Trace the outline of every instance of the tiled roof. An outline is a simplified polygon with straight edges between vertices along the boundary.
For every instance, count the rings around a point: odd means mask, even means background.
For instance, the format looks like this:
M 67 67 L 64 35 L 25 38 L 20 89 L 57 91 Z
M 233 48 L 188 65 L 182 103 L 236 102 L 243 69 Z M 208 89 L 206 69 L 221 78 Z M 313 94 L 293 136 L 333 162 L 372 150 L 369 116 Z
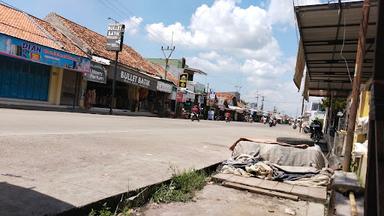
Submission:
M 82 45 L 87 46 L 83 48 L 89 49 L 93 56 L 94 55 L 99 56 L 113 61 L 115 58 L 115 53 L 111 51 L 107 51 L 105 47 L 106 47 L 107 39 L 105 36 L 91 30 L 65 18 L 55 13 L 51 13 L 44 19 L 46 20 L 56 27 L 61 29 L 63 31 L 70 31 L 69 34 L 76 36 Z M 159 69 L 154 66 L 128 45 L 124 44 L 123 49 L 119 54 L 119 58 L 118 62 L 123 65 L 133 68 L 151 75 L 158 76 L 162 76 L 162 72 L 157 70 Z
M 234 93 L 226 92 L 216 92 L 216 97 L 218 98 L 222 98 L 226 100 L 232 100 L 235 96 L 235 94 Z
M 65 36 L 58 32 L 48 23 L 42 20 L 32 16 L 26 13 L 12 8 L 7 6 L 0 3 L 0 33 L 8 35 L 21 39 L 52 48 L 83 56 L 86 54 L 83 52 L 68 40 Z

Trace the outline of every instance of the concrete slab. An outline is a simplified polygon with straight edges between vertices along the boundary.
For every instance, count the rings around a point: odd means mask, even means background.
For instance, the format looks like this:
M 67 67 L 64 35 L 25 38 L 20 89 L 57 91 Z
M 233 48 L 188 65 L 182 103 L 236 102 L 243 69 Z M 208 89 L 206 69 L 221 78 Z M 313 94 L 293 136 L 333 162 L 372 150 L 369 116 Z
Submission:
M 319 208 L 317 214 L 308 214 L 312 212 L 313 207 L 308 201 L 295 201 L 257 194 L 250 193 L 243 191 L 224 187 L 217 185 L 207 185 L 203 190 L 197 193 L 195 201 L 196 202 L 163 204 L 159 205 L 155 204 L 151 204 L 137 211 L 135 215 L 158 216 L 178 216 L 213 215 L 223 216 L 242 215 L 258 215 L 266 216 L 287 215 L 286 210 L 294 211 L 296 216 L 317 216 L 324 215 L 324 211 Z
M 189 168 L 201 168 L 228 158 L 231 153 L 227 148 L 240 137 L 250 137 L 266 139 L 273 139 L 277 136 L 300 136 L 297 131 L 285 126 L 269 127 L 263 124 L 249 123 L 208 121 L 192 122 L 188 120 L 164 119 L 158 118 L 115 116 L 58 112 L 0 109 L 0 181 L 9 188 L 14 187 L 22 190 L 29 191 L 25 199 L 18 200 L 16 196 L 0 197 L 0 209 L 8 209 L 5 215 L 29 215 L 33 209 L 39 210 L 39 214 L 52 214 L 76 206 L 81 206 L 110 196 L 158 182 L 169 178 L 172 173 L 172 166 L 180 169 Z M 49 204 L 46 208 L 42 208 L 40 200 L 46 200 Z

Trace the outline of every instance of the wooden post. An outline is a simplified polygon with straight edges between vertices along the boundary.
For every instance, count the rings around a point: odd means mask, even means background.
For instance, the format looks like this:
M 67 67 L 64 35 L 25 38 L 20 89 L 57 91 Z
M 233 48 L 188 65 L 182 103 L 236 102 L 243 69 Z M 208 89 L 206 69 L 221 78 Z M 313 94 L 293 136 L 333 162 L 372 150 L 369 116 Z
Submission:
M 349 114 L 347 132 L 345 152 L 344 159 L 343 167 L 343 171 L 349 171 L 351 159 L 351 154 L 353 145 L 355 125 L 357 113 L 359 102 L 360 89 L 362 69 L 363 59 L 364 61 L 365 50 L 366 34 L 368 25 L 370 4 L 370 0 L 364 0 L 362 12 L 363 16 L 362 17 L 362 21 L 360 25 L 359 36 L 358 40 L 356 56 L 355 71 L 352 88 L 351 105 Z
M 364 215 L 369 216 L 384 215 L 384 135 L 384 88 L 384 41 L 381 39 L 384 38 L 384 1 L 378 1 L 378 18 L 376 24 L 377 25 L 374 72 L 372 80 L 370 109 L 369 118 L 368 151 L 367 166 L 367 172 L 365 186 L 365 192 Z

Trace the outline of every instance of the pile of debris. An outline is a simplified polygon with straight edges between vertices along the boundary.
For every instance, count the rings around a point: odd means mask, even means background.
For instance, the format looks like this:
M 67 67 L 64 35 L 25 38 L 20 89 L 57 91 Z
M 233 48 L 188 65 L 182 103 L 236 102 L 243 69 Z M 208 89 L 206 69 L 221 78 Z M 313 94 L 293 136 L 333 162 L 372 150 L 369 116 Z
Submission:
M 318 187 L 321 186 L 328 186 L 331 180 L 333 174 L 333 170 L 326 168 L 329 163 L 318 146 L 298 145 L 291 145 L 284 143 L 249 139 L 245 138 L 241 138 L 230 147 L 232 151 L 231 159 L 225 160 L 219 170 L 221 173 L 238 175 L 248 177 L 254 177 L 267 180 L 273 180 L 297 185 Z

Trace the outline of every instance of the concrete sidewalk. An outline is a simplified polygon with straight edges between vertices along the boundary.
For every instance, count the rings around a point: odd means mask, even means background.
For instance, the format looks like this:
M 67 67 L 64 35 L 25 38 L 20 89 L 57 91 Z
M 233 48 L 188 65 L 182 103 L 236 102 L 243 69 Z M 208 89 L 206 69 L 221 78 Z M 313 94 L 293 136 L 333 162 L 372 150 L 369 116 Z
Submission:
M 183 203 L 157 204 L 152 203 L 133 213 L 133 215 L 160 216 L 193 216 L 198 215 L 225 216 L 242 215 L 273 216 L 284 215 L 307 216 L 324 216 L 324 205 L 305 201 L 296 201 L 263 195 L 238 190 L 224 187 L 219 185 L 206 185 L 203 190 L 198 192 L 193 202 Z M 288 214 L 287 212 L 291 212 L 293 214 Z
M 262 124 L 233 122 L 229 123 L 213 121 L 192 122 L 188 120 L 101 115 L 60 112 L 33 111 L 0 109 L 0 190 L 9 192 L 0 193 L 0 215 L 37 215 L 57 213 L 71 208 L 88 204 L 123 192 L 159 182 L 169 178 L 172 174 L 170 167 L 176 167 L 180 169 L 205 167 L 228 158 L 231 153 L 227 148 L 240 137 L 251 137 L 267 139 L 273 139 L 277 136 L 298 136 L 297 131 L 285 126 L 279 126 L 271 128 Z
M 52 105 L 45 102 L 36 101 L 22 100 L 9 99 L 5 98 L 0 98 L 0 108 L 12 109 L 31 110 L 45 111 L 68 112 L 84 113 L 99 114 L 109 114 L 109 108 L 105 108 L 93 107 L 89 110 L 83 109 L 78 106 L 62 105 Z M 129 110 L 113 109 L 113 114 L 116 115 L 135 116 L 158 117 L 158 115 L 153 113 L 147 112 L 133 112 Z

